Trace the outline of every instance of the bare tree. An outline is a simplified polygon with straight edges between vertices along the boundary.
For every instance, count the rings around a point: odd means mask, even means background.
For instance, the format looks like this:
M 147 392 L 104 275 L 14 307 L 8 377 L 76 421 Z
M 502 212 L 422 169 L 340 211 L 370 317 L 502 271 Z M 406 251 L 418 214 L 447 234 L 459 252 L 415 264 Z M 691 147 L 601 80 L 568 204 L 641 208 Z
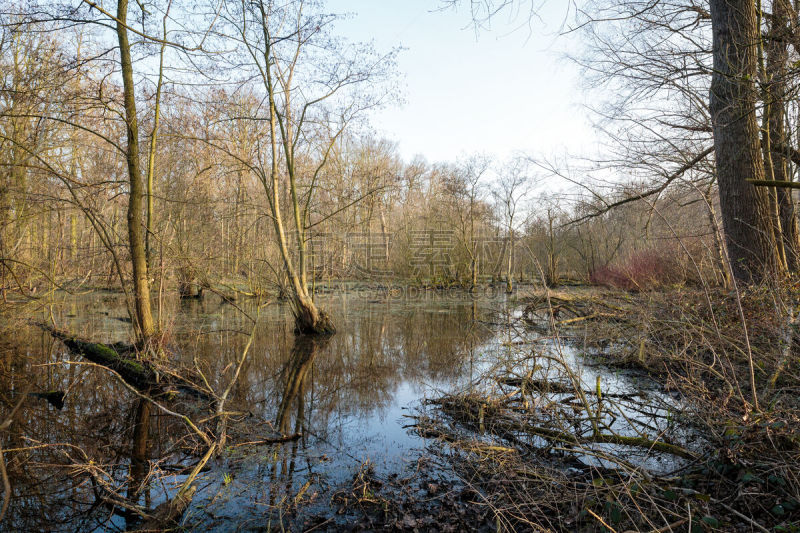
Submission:
M 310 211 L 319 180 L 328 162 L 333 147 L 346 128 L 367 110 L 381 104 L 389 94 L 382 84 L 392 70 L 394 52 L 384 56 L 377 55 L 370 48 L 344 44 L 331 35 L 331 27 L 339 17 L 322 13 L 317 3 L 300 1 L 285 3 L 267 0 L 228 5 L 226 16 L 232 30 L 229 37 L 241 48 L 242 63 L 236 67 L 245 67 L 258 81 L 267 108 L 253 120 L 265 120 L 269 127 L 266 139 L 260 139 L 261 146 L 250 166 L 262 183 L 285 271 L 289 279 L 297 332 L 303 334 L 331 334 L 336 330 L 330 317 L 316 306 L 309 289 L 307 231 L 311 221 Z M 282 206 L 284 201 L 288 202 L 290 223 Z
M 456 236 L 463 249 L 466 253 L 469 261 L 469 288 L 474 291 L 477 287 L 479 270 L 479 229 L 487 207 L 484 198 L 486 194 L 486 190 L 484 182 L 492 164 L 492 160 L 486 155 L 475 155 L 465 159 L 456 166 L 446 180 L 444 186 L 446 195 L 443 199 L 443 203 L 450 203 L 455 223 Z
M 493 193 L 496 202 L 501 211 L 503 225 L 506 236 L 506 250 L 507 254 L 506 273 L 506 293 L 513 293 L 514 246 L 515 232 L 520 224 L 519 215 L 522 201 L 530 191 L 532 184 L 528 160 L 523 157 L 516 157 L 510 161 L 500 170 L 496 188 Z
M 142 168 L 143 152 L 140 139 L 141 102 L 137 81 L 147 81 L 147 72 L 136 72 L 137 61 L 148 54 L 147 46 L 157 43 L 161 45 L 161 57 L 157 85 L 156 109 L 160 100 L 160 90 L 164 65 L 163 55 L 165 47 L 186 50 L 185 46 L 165 40 L 171 0 L 164 5 L 137 6 L 142 29 L 134 29 L 134 24 L 128 22 L 130 11 L 128 0 L 119 0 L 112 11 L 90 1 L 76 5 L 56 2 L 45 5 L 16 6 L 10 9 L 20 21 L 18 25 L 28 32 L 53 34 L 78 27 L 93 37 L 91 52 L 83 52 L 80 40 L 77 46 L 62 46 L 61 51 L 69 60 L 64 61 L 67 69 L 95 77 L 94 98 L 90 92 L 77 93 L 71 105 L 49 113 L 38 110 L 34 115 L 45 123 L 56 123 L 68 126 L 76 131 L 92 133 L 105 147 L 112 147 L 123 160 L 127 178 L 127 244 L 131 269 L 132 321 L 137 341 L 143 345 L 156 335 L 152 309 L 146 238 L 152 216 L 152 190 L 148 185 L 153 179 L 158 110 L 151 138 L 147 171 Z M 155 12 L 161 12 L 163 38 L 148 34 L 149 18 Z M 38 151 L 35 155 L 45 167 L 55 154 Z M 126 280 L 118 255 L 115 261 L 121 283 L 125 286 Z M 119 120 L 125 132 L 125 140 L 117 140 L 115 130 Z M 100 236 L 107 248 L 115 246 L 106 236 Z M 108 29 L 114 29 L 114 46 L 110 45 L 111 35 L 106 34 Z M 129 38 L 130 33 L 137 35 L 133 44 Z M 97 229 L 97 217 L 91 225 Z M 65 181 L 66 175 L 62 174 L 60 180 Z M 81 210 L 89 217 L 87 209 Z M 101 116 L 106 120 L 95 120 Z
M 617 120 L 623 117 L 641 127 L 620 130 L 611 138 L 628 152 L 627 161 L 641 169 L 643 161 L 654 158 L 660 167 L 665 159 L 652 149 L 659 144 L 694 164 L 677 174 L 682 175 L 710 153 L 708 144 L 698 146 L 698 135 L 676 143 L 676 132 L 712 135 L 715 158 L 712 179 L 718 180 L 721 214 L 733 276 L 741 281 L 756 282 L 767 276 L 782 276 L 796 249 L 797 220 L 789 193 L 758 189 L 753 185 L 769 185 L 777 180 L 782 188 L 790 186 L 776 179 L 785 175 L 786 144 L 781 122 L 785 90 L 781 71 L 787 67 L 786 40 L 790 3 L 772 2 L 772 14 L 763 9 L 760 2 L 719 0 L 706 6 L 691 0 L 665 3 L 633 0 L 622 2 L 594 2 L 578 10 L 577 27 L 591 32 L 602 61 L 583 60 L 588 71 L 598 73 L 600 77 L 628 82 L 612 111 L 604 110 L 600 116 Z M 525 1 L 469 1 L 472 17 L 480 24 L 506 9 L 524 11 Z M 766 60 L 762 37 L 764 14 L 769 21 Z M 759 99 L 764 106 L 761 129 L 758 123 Z M 610 29 L 605 35 L 592 31 L 601 25 Z M 653 137 L 649 142 L 638 135 L 640 130 Z M 629 112 L 634 101 L 642 106 Z M 784 149 L 777 156 L 773 144 Z M 664 191 L 660 186 L 647 196 Z M 669 106 L 676 96 L 680 105 Z M 641 153 L 648 154 L 648 159 L 636 158 Z M 458 5 L 465 2 L 449 1 L 447 5 Z M 665 90 L 670 96 L 662 101 Z

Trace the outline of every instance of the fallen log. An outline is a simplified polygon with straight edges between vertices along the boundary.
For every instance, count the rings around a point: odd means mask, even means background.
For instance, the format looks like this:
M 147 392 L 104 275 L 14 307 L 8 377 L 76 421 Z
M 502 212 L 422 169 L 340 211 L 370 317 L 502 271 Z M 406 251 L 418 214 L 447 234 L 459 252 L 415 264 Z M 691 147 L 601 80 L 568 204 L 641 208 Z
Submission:
M 263 439 L 258 440 L 239 443 L 235 444 L 232 448 L 249 445 L 260 445 L 277 444 L 295 441 L 302 437 L 302 433 L 295 433 L 290 435 L 284 435 Z
M 136 360 L 122 355 L 111 345 L 91 342 L 77 338 L 69 333 L 55 328 L 47 324 L 36 322 L 37 326 L 48 332 L 55 338 L 59 340 L 74 354 L 79 355 L 96 364 L 107 367 L 115 371 L 129 384 L 140 390 L 151 390 L 159 387 L 157 372 L 149 363 Z
M 135 352 L 132 346 L 121 343 L 116 343 L 109 345 L 84 340 L 44 323 L 34 322 L 35 325 L 48 332 L 55 338 L 61 341 L 71 353 L 81 356 L 93 363 L 110 369 L 117 373 L 126 383 L 138 390 L 159 396 L 172 396 L 181 391 L 187 392 L 207 400 L 212 400 L 210 393 L 200 389 L 188 380 L 173 373 L 161 372 L 149 361 L 137 360 L 128 355 Z
M 520 388 L 524 387 L 530 391 L 534 391 L 542 393 L 569 394 L 575 394 L 575 389 L 573 386 L 556 381 L 543 380 L 528 378 L 503 377 L 496 380 L 499 384 Z
M 535 392 L 543 394 L 562 394 L 575 395 L 577 392 L 574 386 L 570 384 L 558 381 L 532 378 L 508 377 L 496 378 L 498 384 L 517 388 L 524 392 Z M 602 397 L 609 398 L 628 400 L 645 397 L 648 395 L 644 392 L 620 393 L 614 393 L 602 392 Z M 581 392 L 585 395 L 598 396 L 598 390 L 582 390 Z

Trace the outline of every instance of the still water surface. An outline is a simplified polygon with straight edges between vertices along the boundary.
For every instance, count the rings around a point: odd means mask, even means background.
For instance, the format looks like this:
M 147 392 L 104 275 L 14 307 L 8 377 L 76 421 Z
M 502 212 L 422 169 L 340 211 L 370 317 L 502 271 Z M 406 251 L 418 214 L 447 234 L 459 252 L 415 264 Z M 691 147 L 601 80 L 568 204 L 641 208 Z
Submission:
M 276 430 L 287 434 L 302 433 L 304 438 L 280 446 L 236 445 L 236 440 L 202 477 L 188 521 L 203 529 L 227 529 L 232 519 L 245 529 L 263 527 L 270 518 L 275 522 L 282 497 L 292 498 L 310 481 L 303 497 L 326 505 L 333 490 L 347 482 L 368 459 L 380 474 L 403 470 L 415 461 L 424 442 L 406 429 L 408 409 L 430 394 L 467 384 L 478 372 L 504 305 L 501 298 L 474 299 L 466 295 L 437 295 L 421 292 L 404 298 L 377 291 L 336 291 L 319 297 L 321 305 L 335 317 L 339 332 L 325 343 L 295 343 L 288 307 L 278 303 L 258 310 L 258 324 L 248 358 L 228 407 L 241 413 L 242 438 L 256 440 L 274 435 Z M 15 494 L 6 530 L 124 530 L 126 520 L 98 504 L 97 495 L 118 486 L 123 494 L 126 478 L 136 466 L 145 477 L 138 501 L 151 507 L 164 500 L 183 476 L 168 474 L 190 460 L 181 423 L 152 409 L 143 409 L 140 400 L 100 369 L 65 361 L 80 361 L 35 327 L 22 327 L 17 336 L 5 340 L 3 377 L 7 380 L 7 400 L 20 393 L 26 376 L 36 375 L 34 391 L 66 391 L 63 410 L 35 397 L 28 401 L 3 449 L 28 448 L 9 462 Z M 171 347 L 185 365 L 198 365 L 217 391 L 224 389 L 251 330 L 250 322 L 235 308 L 212 296 L 201 301 L 170 301 L 168 310 Z M 83 337 L 105 342 L 126 340 L 130 333 L 122 298 L 109 292 L 79 296 L 61 295 L 44 312 L 58 327 Z M 94 464 L 113 475 L 101 491 L 85 476 L 70 477 L 70 462 Z M 144 439 L 146 456 L 135 458 Z M 245 311 L 255 317 L 255 306 L 246 304 Z M 147 430 L 142 431 L 142 416 L 147 416 Z
M 399 296 L 382 291 L 335 290 L 319 296 L 320 303 L 336 320 L 338 333 L 325 342 L 296 342 L 288 307 L 276 302 L 257 311 L 253 304 L 241 304 L 249 316 L 259 316 L 253 343 L 227 408 L 236 412 L 227 449 L 201 475 L 186 525 L 201 530 L 258 530 L 302 523 L 304 516 L 331 514 L 331 495 L 349 482 L 367 460 L 379 477 L 413 470 L 427 443 L 407 428 L 410 414 L 425 398 L 470 387 L 485 369 L 498 363 L 507 347 L 519 344 L 503 326 L 519 316 L 519 308 L 502 296 L 415 292 Z M 184 466 L 197 460 L 197 448 L 186 439 L 187 430 L 179 421 L 150 407 L 110 377 L 107 372 L 81 363 L 48 335 L 32 327 L 24 327 L 3 342 L 2 388 L 7 403 L 13 402 L 34 375 L 33 391 L 65 391 L 62 410 L 35 396 L 25 403 L 3 444 L 6 454 L 15 495 L 3 528 L 10 531 L 123 531 L 134 519 L 102 502 L 116 493 L 151 509 L 172 495 L 185 476 Z M 175 358 L 190 366 L 198 366 L 217 392 L 225 389 L 252 327 L 241 311 L 213 296 L 201 301 L 167 301 L 169 341 Z M 127 340 L 130 330 L 121 296 L 110 293 L 93 293 L 81 296 L 59 295 L 43 312 L 43 317 L 79 336 L 105 342 Z M 298 440 L 278 445 L 244 444 L 277 434 L 303 434 Z M 198 421 L 209 414 L 193 402 L 180 400 L 174 405 Z M 610 376 L 618 388 L 626 385 L 625 378 Z M 98 468 L 95 476 L 86 476 L 86 465 Z M 592 383 L 595 371 L 589 369 L 585 382 Z

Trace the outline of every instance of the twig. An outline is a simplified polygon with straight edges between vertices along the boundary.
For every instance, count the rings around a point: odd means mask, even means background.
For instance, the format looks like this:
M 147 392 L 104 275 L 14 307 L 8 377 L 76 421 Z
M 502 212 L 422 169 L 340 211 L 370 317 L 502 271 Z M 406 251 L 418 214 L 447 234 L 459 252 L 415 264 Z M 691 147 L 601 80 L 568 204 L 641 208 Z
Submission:
M 587 506 L 586 511 L 590 514 L 604 526 L 610 531 L 613 533 L 617 533 L 615 529 L 608 524 L 598 515 L 589 508 Z
M 265 439 L 240 443 L 233 446 L 234 449 L 241 446 L 252 445 L 275 444 L 288 442 L 296 440 L 302 437 L 302 433 L 295 433 L 295 434 Z

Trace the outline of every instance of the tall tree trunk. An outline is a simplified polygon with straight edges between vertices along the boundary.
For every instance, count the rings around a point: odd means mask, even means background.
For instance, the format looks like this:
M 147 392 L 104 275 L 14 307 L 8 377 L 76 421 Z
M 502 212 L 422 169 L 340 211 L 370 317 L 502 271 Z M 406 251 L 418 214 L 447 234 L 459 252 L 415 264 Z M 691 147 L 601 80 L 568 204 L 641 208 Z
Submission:
M 514 246 L 513 239 L 514 237 L 513 230 L 509 230 L 509 235 L 508 258 L 506 277 L 506 293 L 511 294 L 513 291 L 513 256 Z
M 119 0 L 117 8 L 117 18 L 116 29 L 118 38 L 124 97 L 125 117 L 127 133 L 127 149 L 126 156 L 129 179 L 129 198 L 127 214 L 129 245 L 131 255 L 137 336 L 139 341 L 147 340 L 155 334 L 155 328 L 151 310 L 150 293 L 144 231 L 143 208 L 143 182 L 140 165 L 138 124 L 136 108 L 132 61 L 127 32 L 127 0 Z
M 389 236 L 387 232 L 387 227 L 383 205 L 380 209 L 380 219 L 382 238 L 383 244 L 384 266 L 384 270 L 388 272 L 390 261 L 390 251 Z
M 781 273 L 785 268 L 778 256 L 774 229 L 769 217 L 769 193 L 763 188 L 758 190 L 746 179 L 764 180 L 764 170 L 756 112 L 757 93 L 755 83 L 758 74 L 757 47 L 759 41 L 756 9 L 752 0 L 710 0 L 713 40 L 713 72 L 710 99 L 721 209 L 732 273 L 736 279 L 746 282 L 759 282 L 765 275 Z
M 242 226 L 240 220 L 240 206 L 243 202 L 242 197 L 242 191 L 243 187 L 242 182 L 242 171 L 237 171 L 237 183 L 235 200 L 233 217 L 234 223 L 234 232 L 233 269 L 232 273 L 234 277 L 239 276 L 242 242 Z
M 70 259 L 72 264 L 72 268 L 75 269 L 74 275 L 78 276 L 79 274 L 77 269 L 78 267 L 77 262 L 78 240 L 77 215 L 73 213 L 70 216 Z
M 711 225 L 714 244 L 714 250 L 716 255 L 715 260 L 719 275 L 720 285 L 724 288 L 729 288 L 731 284 L 729 265 L 727 261 L 722 233 L 718 222 L 711 192 L 712 184 L 703 193 L 705 202 L 707 207 L 707 214 L 710 227 Z
M 776 180 L 776 170 L 773 164 L 771 130 L 770 123 L 771 117 L 772 99 L 770 93 L 771 77 L 768 73 L 765 61 L 764 39 L 761 33 L 763 14 L 761 0 L 756 0 L 757 55 L 761 102 L 762 106 L 761 121 L 761 146 L 766 180 Z M 767 203 L 769 211 L 768 216 L 775 240 L 775 251 L 778 261 L 786 266 L 786 258 L 782 236 L 780 212 L 778 201 L 778 191 L 774 188 L 766 188 Z
M 477 258 L 477 244 L 475 236 L 474 187 L 470 199 L 470 208 L 469 212 L 470 222 L 470 238 L 469 246 L 471 279 L 470 288 L 471 292 L 474 292 L 477 288 L 478 265 Z
M 547 249 L 547 267 L 546 282 L 549 288 L 557 286 L 559 282 L 558 267 L 558 255 L 556 252 L 556 242 L 553 222 L 554 218 L 548 209 L 548 224 Z
M 296 228 L 299 267 L 295 268 L 289 249 L 280 203 L 280 185 L 277 148 L 277 127 L 278 115 L 274 97 L 274 90 L 270 70 L 266 75 L 270 112 L 271 155 L 272 159 L 269 182 L 270 186 L 266 187 L 276 236 L 286 272 L 293 294 L 292 302 L 295 319 L 295 333 L 304 335 L 331 334 L 336 331 L 328 315 L 317 308 L 308 291 L 304 270 L 305 264 L 305 251 L 302 228 Z M 301 226 L 302 222 L 300 217 L 298 199 L 291 181 L 293 209 L 296 225 Z M 269 43 L 269 36 L 265 34 L 265 41 Z M 265 57 L 270 57 L 269 48 Z
M 153 128 L 151 134 L 149 147 L 146 184 L 147 189 L 146 193 L 147 201 L 146 219 L 145 250 L 148 270 L 151 264 L 154 255 L 151 245 L 151 237 L 153 233 L 154 201 L 154 179 L 156 164 L 156 153 L 160 116 L 160 107 L 163 83 L 164 65 L 164 59 L 167 41 L 167 16 L 165 15 L 162 25 L 163 29 L 163 41 L 160 49 L 158 79 L 156 85 Z
M 301 202 L 297 188 L 294 155 L 294 142 L 292 137 L 296 125 L 293 121 L 290 102 L 291 72 L 282 87 L 281 77 L 273 75 L 273 67 L 276 63 L 273 47 L 273 38 L 270 33 L 269 18 L 264 2 L 256 2 L 260 14 L 264 48 L 263 53 L 265 68 L 263 72 L 266 94 L 268 98 L 271 160 L 269 175 L 263 174 L 261 179 L 267 195 L 275 231 L 285 270 L 293 292 L 292 299 L 296 334 L 331 334 L 336 332 L 329 315 L 317 308 L 308 290 L 307 275 L 305 233 L 306 226 L 305 210 L 301 209 Z M 296 263 L 292 258 L 287 237 L 287 227 L 284 223 L 280 200 L 281 190 L 284 194 L 290 192 L 291 207 L 295 228 L 295 239 Z M 279 129 L 288 186 L 281 187 L 281 178 L 279 170 L 278 136 Z M 283 112 L 279 114 L 276 103 L 276 95 L 281 87 L 283 90 Z M 279 85 L 276 89 L 276 79 Z
M 474 292 L 477 288 L 478 264 L 477 265 L 476 251 L 473 245 L 473 247 L 470 262 L 471 279 L 470 282 L 470 290 Z
M 503 262 L 508 246 L 509 239 L 505 237 L 502 241 L 502 246 L 492 273 L 493 280 L 500 280 L 502 274 Z M 495 241 L 499 240 L 499 234 L 498 237 Z
M 787 90 L 787 82 L 788 42 L 791 37 L 790 18 L 793 10 L 788 0 L 774 0 L 772 17 L 769 22 L 769 33 L 766 42 L 766 59 L 767 129 L 767 133 L 770 144 L 774 179 L 780 181 L 792 180 L 788 167 L 789 161 L 784 152 L 789 143 L 785 125 Z M 796 271 L 798 267 L 798 254 L 800 247 L 798 224 L 791 189 L 777 187 L 777 201 L 787 268 L 791 271 Z

